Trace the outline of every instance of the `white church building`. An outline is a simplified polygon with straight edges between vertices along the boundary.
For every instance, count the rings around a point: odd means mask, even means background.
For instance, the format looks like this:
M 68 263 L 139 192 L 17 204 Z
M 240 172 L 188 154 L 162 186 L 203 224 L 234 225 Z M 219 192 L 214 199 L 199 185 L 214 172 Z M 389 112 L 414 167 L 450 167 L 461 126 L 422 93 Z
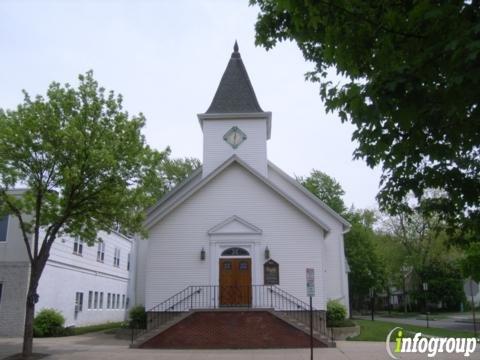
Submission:
M 211 105 L 206 112 L 197 116 L 203 135 L 203 166 L 161 199 L 148 211 L 145 223 L 149 236 L 145 239 L 130 239 L 119 233 L 103 234 L 104 242 L 88 248 L 79 239 L 63 238 L 56 241 L 39 286 L 40 301 L 36 308 L 49 307 L 62 311 L 67 320 L 65 325 L 81 325 L 124 320 L 129 305 L 144 305 L 148 314 L 147 329 L 136 334 L 134 346 L 145 347 L 201 348 L 212 347 L 305 347 L 310 345 L 303 326 L 308 322 L 309 299 L 306 289 L 306 269 L 313 269 L 315 294 L 312 300 L 315 316 L 314 324 L 317 346 L 327 345 L 325 312 L 328 299 L 338 300 L 348 309 L 349 300 L 347 268 L 344 245 L 344 233 L 350 229 L 350 224 L 267 158 L 267 143 L 271 136 L 272 114 L 261 109 L 236 44 Z M 0 336 L 21 334 L 24 320 L 24 307 L 29 265 L 15 218 L 7 217 L 0 220 Z
M 309 301 L 306 292 L 306 268 L 314 269 L 316 293 L 312 303 L 316 309 L 325 310 L 328 299 L 336 299 L 348 307 L 348 283 L 343 234 L 349 230 L 350 224 L 267 158 L 267 143 L 271 136 L 272 113 L 263 111 L 258 102 L 236 44 L 211 105 L 206 112 L 197 116 L 203 135 L 203 166 L 158 202 L 148 213 L 146 224 L 149 234 L 148 239 L 138 241 L 136 285 L 136 302 L 143 305 L 153 313 L 167 309 L 191 310 L 195 308 L 266 307 L 288 307 L 288 297 L 297 299 L 302 305 Z M 272 297 L 272 293 L 284 294 Z

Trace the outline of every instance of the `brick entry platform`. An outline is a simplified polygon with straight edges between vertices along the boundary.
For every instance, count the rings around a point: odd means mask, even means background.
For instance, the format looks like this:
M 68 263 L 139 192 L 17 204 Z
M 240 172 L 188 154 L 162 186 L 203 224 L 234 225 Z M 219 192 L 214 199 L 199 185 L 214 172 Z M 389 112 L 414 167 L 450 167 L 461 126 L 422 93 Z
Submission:
M 305 348 L 310 346 L 310 338 L 307 334 L 285 322 L 267 311 L 200 311 L 194 313 L 146 342 L 139 347 L 144 348 L 197 349 L 232 349 L 265 348 Z M 314 347 L 325 347 L 327 346 L 314 338 Z

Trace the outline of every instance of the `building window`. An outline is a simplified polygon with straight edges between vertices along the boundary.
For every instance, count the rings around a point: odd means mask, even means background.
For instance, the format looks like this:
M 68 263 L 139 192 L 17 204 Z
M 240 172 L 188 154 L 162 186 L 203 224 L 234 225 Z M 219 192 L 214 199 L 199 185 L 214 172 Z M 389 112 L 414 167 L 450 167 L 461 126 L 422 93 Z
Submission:
M 106 308 L 109 309 L 110 309 L 111 305 L 111 295 L 109 292 L 107 295 L 107 301 Z
M 131 270 L 130 269 L 131 254 L 129 253 L 128 252 L 127 261 L 127 271 Z
M 105 243 L 102 241 L 98 243 L 97 252 L 97 261 L 102 262 L 104 262 L 105 252 Z
M 0 305 L 2 301 L 2 297 L 3 285 L 4 284 L 0 283 Z
M 119 248 L 115 248 L 114 253 L 114 259 L 113 264 L 115 267 L 119 267 L 120 265 L 120 250 Z
M 76 292 L 75 301 L 75 311 L 77 312 L 79 312 L 83 311 L 83 292 Z
M 100 292 L 99 303 L 99 309 L 103 309 L 103 297 L 104 293 L 102 292 Z
M 116 307 L 118 310 L 120 307 L 120 294 L 117 294 Z
M 89 291 L 88 298 L 88 309 L 92 309 L 93 295 L 93 291 Z
M 73 253 L 77 255 L 82 255 L 83 251 L 83 242 L 78 236 L 74 238 L 74 240 Z
M 75 294 L 75 298 L 74 315 L 74 319 L 76 320 L 78 316 L 78 313 L 82 311 L 83 309 L 83 293 L 81 292 L 76 292 Z
M 248 256 L 249 254 L 250 253 L 246 250 L 242 248 L 232 247 L 234 248 L 230 248 L 223 251 L 221 255 L 224 256 Z
M 4 242 L 7 241 L 7 237 L 8 221 L 8 216 L 3 216 L 5 217 L 0 217 L 0 242 Z
M 99 292 L 95 291 L 94 296 L 94 309 L 97 309 L 98 307 L 98 293 Z
M 125 307 L 125 300 L 126 296 L 124 295 L 122 295 L 122 309 L 126 308 Z

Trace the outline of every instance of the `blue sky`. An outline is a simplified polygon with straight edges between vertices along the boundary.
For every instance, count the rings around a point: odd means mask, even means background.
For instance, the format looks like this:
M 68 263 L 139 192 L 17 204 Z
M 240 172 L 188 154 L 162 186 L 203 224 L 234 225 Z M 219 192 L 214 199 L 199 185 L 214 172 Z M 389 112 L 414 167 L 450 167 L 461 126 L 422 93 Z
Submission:
M 242 57 L 262 108 L 273 113 L 272 126 L 272 137 L 268 144 L 268 158 L 291 175 L 307 175 L 312 168 L 321 170 L 336 178 L 346 191 L 345 202 L 362 208 L 375 206 L 380 170 L 371 170 L 361 161 L 353 161 L 351 156 L 356 144 L 351 142 L 352 125 L 342 124 L 335 114 L 326 114 L 318 92 L 318 85 L 305 82 L 303 74 L 311 69 L 311 65 L 305 62 L 298 48 L 293 43 L 284 43 L 269 51 L 254 45 L 254 25 L 258 9 L 248 6 L 248 1 L 152 1 L 47 1 L 1 0 L 0 5 L 0 108 L 14 108 L 22 99 L 21 89 L 25 89 L 32 95 L 43 94 L 51 81 L 77 83 L 77 75 L 92 69 L 100 84 L 123 95 L 125 108 L 131 113 L 143 112 L 147 118 L 147 125 L 144 131 L 150 146 L 160 149 L 171 146 L 174 157 L 202 157 L 202 134 L 196 116 L 208 108 L 232 51 L 234 40 L 238 40 Z

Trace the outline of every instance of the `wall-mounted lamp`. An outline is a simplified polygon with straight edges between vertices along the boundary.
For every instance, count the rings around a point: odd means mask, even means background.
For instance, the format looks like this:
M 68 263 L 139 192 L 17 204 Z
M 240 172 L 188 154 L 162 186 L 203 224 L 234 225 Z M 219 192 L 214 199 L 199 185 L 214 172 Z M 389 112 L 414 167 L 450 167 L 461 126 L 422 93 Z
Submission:
M 266 246 L 264 254 L 266 260 L 268 260 L 270 257 L 270 251 L 268 247 L 269 246 Z
M 204 261 L 206 258 L 206 253 L 204 248 L 202 247 L 200 254 L 200 260 Z

